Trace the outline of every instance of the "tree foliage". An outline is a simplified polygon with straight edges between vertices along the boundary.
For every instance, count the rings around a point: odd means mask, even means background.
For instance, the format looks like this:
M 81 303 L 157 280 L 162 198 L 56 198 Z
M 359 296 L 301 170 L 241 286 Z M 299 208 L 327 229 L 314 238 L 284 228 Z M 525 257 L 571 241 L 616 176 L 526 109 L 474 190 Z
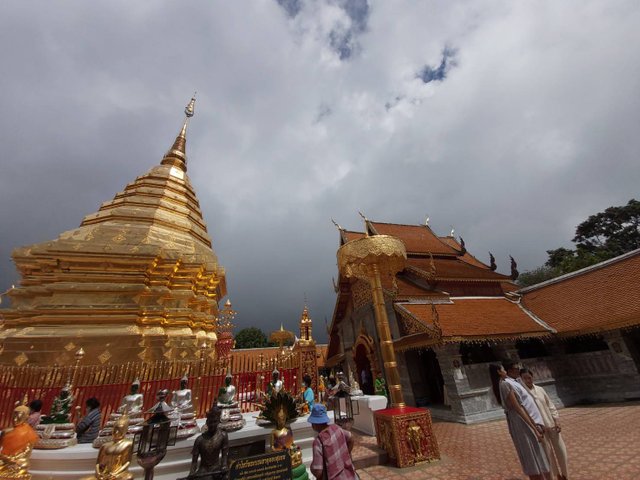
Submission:
M 520 286 L 529 286 L 568 273 L 578 270 L 636 249 L 640 247 L 640 202 L 632 198 L 627 205 L 607 208 L 602 212 L 589 216 L 586 220 L 578 225 L 572 242 L 576 245 L 576 249 L 559 248 L 551 250 L 547 250 L 548 258 L 545 265 L 520 275 L 518 282 Z
M 269 344 L 267 337 L 261 329 L 254 327 L 250 327 L 239 330 L 235 337 L 235 349 L 258 348 L 267 347 Z

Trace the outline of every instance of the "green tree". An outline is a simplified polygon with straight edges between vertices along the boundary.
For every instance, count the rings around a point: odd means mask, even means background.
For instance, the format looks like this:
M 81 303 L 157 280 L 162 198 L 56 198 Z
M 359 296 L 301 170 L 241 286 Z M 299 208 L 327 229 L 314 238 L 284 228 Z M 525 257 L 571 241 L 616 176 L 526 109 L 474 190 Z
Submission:
M 632 198 L 626 206 L 610 207 L 604 211 L 591 216 L 577 227 L 575 236 L 573 240 L 577 247 L 592 253 L 604 254 L 610 258 L 620 255 L 640 247 L 640 202 Z
M 235 336 L 235 348 L 238 349 L 267 347 L 269 343 L 265 334 L 261 329 L 254 327 L 249 327 L 240 330 Z
M 602 212 L 589 216 L 588 219 L 578 225 L 573 240 L 576 246 L 574 250 L 560 247 L 552 250 L 547 250 L 548 258 L 545 265 L 520 275 L 518 282 L 520 286 L 528 286 L 568 273 L 578 270 L 636 249 L 640 247 L 640 202 L 632 198 L 627 205 L 607 208 Z
M 517 282 L 521 287 L 525 287 L 540 283 L 558 276 L 558 270 L 546 265 L 542 266 L 534 269 L 523 273 L 518 276 Z

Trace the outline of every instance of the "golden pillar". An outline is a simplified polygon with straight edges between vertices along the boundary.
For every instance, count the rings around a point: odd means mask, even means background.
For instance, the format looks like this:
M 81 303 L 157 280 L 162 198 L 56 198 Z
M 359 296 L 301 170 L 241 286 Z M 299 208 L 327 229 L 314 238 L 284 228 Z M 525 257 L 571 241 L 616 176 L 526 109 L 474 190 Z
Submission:
M 399 238 L 383 235 L 374 235 L 349 242 L 340 247 L 337 254 L 339 271 L 347 277 L 354 277 L 368 281 L 371 286 L 378 337 L 381 343 L 381 349 L 388 386 L 393 407 L 404 407 L 404 403 L 397 364 L 383 295 L 381 276 L 384 275 L 392 277 L 398 272 L 404 269 L 406 258 L 406 251 L 403 243 Z
M 406 262 L 406 250 L 403 242 L 396 237 L 381 235 L 365 237 L 345 243 L 337 252 L 338 264 L 341 274 L 348 278 L 353 277 L 365 280 L 370 283 L 377 328 L 388 386 L 391 398 L 391 407 L 374 412 L 377 442 L 379 446 L 387 451 L 392 462 L 402 468 L 426 461 L 430 461 L 440 458 L 437 441 L 433 433 L 429 409 L 410 407 L 406 406 L 403 399 L 402 390 L 382 289 L 382 278 L 389 277 L 395 280 L 395 274 L 403 270 Z

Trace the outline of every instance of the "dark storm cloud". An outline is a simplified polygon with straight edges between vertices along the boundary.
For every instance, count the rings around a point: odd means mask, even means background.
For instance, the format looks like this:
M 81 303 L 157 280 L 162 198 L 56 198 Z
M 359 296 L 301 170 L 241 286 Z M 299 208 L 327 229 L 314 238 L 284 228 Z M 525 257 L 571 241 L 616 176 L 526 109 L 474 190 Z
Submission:
M 470 251 L 485 261 L 492 250 L 501 272 L 509 272 L 508 254 L 515 256 L 521 272 L 544 262 L 545 250 L 569 244 L 575 225 L 592 213 L 638 196 L 640 99 L 637 94 L 640 75 L 639 9 L 636 2 L 531 4 L 508 2 L 356 2 L 320 1 L 256 2 L 248 9 L 239 2 L 68 2 L 61 6 L 39 2 L 6 2 L 0 20 L 0 57 L 3 67 L 0 126 L 0 292 L 18 280 L 9 252 L 17 246 L 48 240 L 71 228 L 159 161 L 180 128 L 182 110 L 194 90 L 199 90 L 196 111 L 188 136 L 188 172 L 198 196 L 218 258 L 227 271 L 229 296 L 238 312 L 237 325 L 295 329 L 306 293 L 318 333 L 332 314 L 335 296 L 332 288 L 338 235 L 329 218 L 352 230 L 362 228 L 357 209 L 378 221 L 421 223 L 428 214 L 435 231 L 445 236 L 453 226 Z M 427 64 L 432 70 L 431 82 L 416 74 Z M 344 41 L 332 45 L 331 32 L 340 32 Z M 456 45 L 457 54 L 443 53 L 443 45 Z
M 441 81 L 445 79 L 450 68 L 456 65 L 455 61 L 456 49 L 449 47 L 445 47 L 442 53 L 442 57 L 438 67 L 432 67 L 428 65 L 424 66 L 417 76 L 425 83 L 429 83 L 433 81 Z

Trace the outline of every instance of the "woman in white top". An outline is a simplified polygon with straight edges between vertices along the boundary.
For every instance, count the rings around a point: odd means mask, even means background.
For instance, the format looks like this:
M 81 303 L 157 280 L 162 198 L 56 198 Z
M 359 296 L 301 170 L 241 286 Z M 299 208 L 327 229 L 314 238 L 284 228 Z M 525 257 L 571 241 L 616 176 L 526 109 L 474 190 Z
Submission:
M 503 407 L 506 415 L 508 428 L 524 473 L 532 480 L 551 480 L 550 469 L 545 451 L 541 443 L 543 439 L 543 430 L 541 414 L 526 389 L 515 380 L 519 372 L 519 366 L 513 362 L 505 362 L 504 366 L 496 365 L 490 365 L 490 372 L 495 394 L 497 399 Z
M 550 463 L 552 474 L 560 480 L 568 480 L 568 464 L 566 447 L 561 435 L 561 429 L 558 412 L 555 406 L 544 389 L 533 383 L 533 375 L 531 371 L 523 368 L 520 372 L 522 382 L 532 396 L 540 411 L 545 427 L 544 446 Z

